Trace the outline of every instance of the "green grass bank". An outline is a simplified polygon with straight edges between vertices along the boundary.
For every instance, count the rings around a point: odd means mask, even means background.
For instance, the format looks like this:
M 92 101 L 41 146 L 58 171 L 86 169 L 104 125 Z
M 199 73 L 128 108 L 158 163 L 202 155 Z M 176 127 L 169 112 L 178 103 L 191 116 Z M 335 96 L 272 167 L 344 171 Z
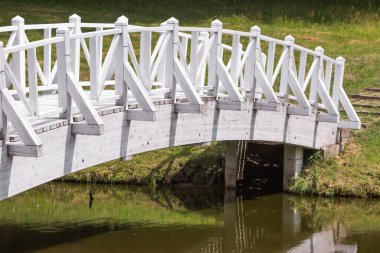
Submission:
M 180 20 L 180 25 L 189 26 L 210 26 L 210 22 L 217 18 L 221 20 L 225 28 L 247 31 L 254 25 L 260 26 L 263 34 L 278 38 L 283 38 L 290 33 L 296 39 L 296 43 L 311 48 L 322 45 L 326 54 L 334 58 L 340 56 L 346 58 L 345 88 L 348 93 L 357 93 L 368 87 L 380 87 L 380 2 L 376 0 L 361 1 L 357 0 L 338 1 L 276 0 L 212 0 L 208 1 L 196 0 L 179 0 L 155 1 L 151 0 L 131 1 L 70 0 L 52 1 L 10 1 L 0 1 L 1 14 L 0 25 L 9 25 L 11 18 L 17 15 L 24 17 L 27 23 L 66 22 L 71 14 L 76 13 L 81 16 L 83 22 L 113 22 L 121 15 L 128 16 L 130 24 L 145 25 L 157 25 L 173 16 Z M 208 147 L 179 147 L 151 152 L 134 156 L 133 160 L 125 162 L 113 161 L 70 175 L 62 180 L 86 182 L 93 181 L 109 183 L 151 184 L 186 183 L 209 184 L 218 182 L 221 178 L 222 170 L 224 144 L 214 144 Z M 293 193 L 333 196 L 337 195 L 352 196 L 380 196 L 380 127 L 379 118 L 370 115 L 363 119 L 373 124 L 366 130 L 357 132 L 346 153 L 340 158 L 327 161 L 317 158 L 310 162 L 301 176 L 294 183 L 291 189 Z

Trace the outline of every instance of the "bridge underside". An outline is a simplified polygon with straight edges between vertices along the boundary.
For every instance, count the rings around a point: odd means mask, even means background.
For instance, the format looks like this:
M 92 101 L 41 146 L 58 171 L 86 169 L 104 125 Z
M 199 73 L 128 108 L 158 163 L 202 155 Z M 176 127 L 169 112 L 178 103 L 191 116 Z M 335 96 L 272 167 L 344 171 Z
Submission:
M 148 151 L 174 146 L 214 141 L 239 140 L 265 141 L 290 144 L 316 149 L 326 145 L 335 144 L 337 129 L 337 123 L 320 122 L 316 121 L 316 116 L 313 112 L 310 116 L 288 115 L 286 106 L 280 106 L 277 111 L 253 110 L 253 102 L 246 102 L 246 110 L 219 110 L 214 97 L 204 97 L 204 106 L 201 113 L 181 113 L 175 112 L 175 105 L 172 100 L 155 101 L 157 111 L 155 121 L 143 121 L 127 120 L 128 111 L 120 110 L 124 108 L 112 106 L 103 109 L 101 114 L 104 124 L 104 134 L 99 136 L 91 135 L 72 134 L 71 125 L 66 125 L 63 120 L 55 120 L 51 130 L 40 133 L 39 137 L 44 144 L 43 149 L 44 156 L 36 157 L 8 156 L 6 146 L 0 147 L 1 152 L 0 171 L 0 200 L 14 195 L 63 176 L 89 167 L 94 165 Z

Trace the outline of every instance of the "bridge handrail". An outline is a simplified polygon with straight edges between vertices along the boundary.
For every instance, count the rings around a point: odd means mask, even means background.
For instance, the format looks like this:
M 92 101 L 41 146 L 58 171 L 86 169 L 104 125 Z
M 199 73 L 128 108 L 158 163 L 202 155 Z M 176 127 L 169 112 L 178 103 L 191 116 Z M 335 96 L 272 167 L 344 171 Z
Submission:
M 118 103 L 127 106 L 128 98 L 135 99 L 148 113 L 154 113 L 155 109 L 151 99 L 161 95 L 173 99 L 187 97 L 189 105 L 179 107 L 188 112 L 202 108 L 201 96 L 212 95 L 219 98 L 220 108 L 238 108 L 247 98 L 262 101 L 259 108 L 275 109 L 282 103 L 287 105 L 291 101 L 299 103 L 288 109 L 289 114 L 309 115 L 312 111 L 316 113 L 320 110 L 317 117 L 318 121 L 337 122 L 341 128 L 360 128 L 360 121 L 343 88 L 344 65 L 345 61 L 342 57 L 334 59 L 325 55 L 321 46 L 311 50 L 296 44 L 293 36 L 287 36 L 282 40 L 262 35 L 260 27 L 254 26 L 248 32 L 225 29 L 220 21 L 213 21 L 210 27 L 181 27 L 176 19 L 172 18 L 157 27 L 148 27 L 129 25 L 128 19 L 122 16 L 114 24 L 100 23 L 82 23 L 80 16 L 72 15 L 67 23 L 25 25 L 23 19 L 18 16 L 12 19 L 12 26 L 0 27 L 0 32 L 11 32 L 7 45 L 1 49 L 3 57 L 0 62 L 3 67 L 4 78 L 2 88 L 21 101 L 27 112 L 26 117 L 31 121 L 54 113 L 69 114 L 67 101 L 62 98 L 59 106 L 55 111 L 39 112 L 38 98 L 42 93 L 54 91 L 65 95 L 67 91 L 62 86 L 90 87 L 90 103 L 81 90 L 74 90 L 82 110 L 93 118 L 93 123 L 100 124 L 99 119 L 92 115 L 91 103 L 101 103 L 106 86 L 113 88 Z M 29 42 L 25 30 L 43 30 L 44 39 Z M 90 70 L 89 80 L 83 79 L 81 68 L 81 56 L 82 52 Z M 36 51 L 38 47 L 43 47 L 43 63 L 42 68 L 37 58 Z M 129 35 L 136 32 L 140 38 L 140 45 L 136 47 L 135 42 Z M 341 120 L 340 104 L 345 111 L 350 121 Z M 57 47 L 56 63 L 52 62 L 52 47 Z M 102 43 L 106 36 L 112 37 L 111 43 Z M 155 42 L 151 33 L 158 33 L 159 37 Z M 225 42 L 227 37 L 232 38 L 232 44 Z M 249 38 L 249 42 L 240 41 L 241 37 Z M 51 34 L 53 29 L 57 29 L 57 37 Z M 278 47 L 282 52 L 276 54 Z M 67 78 L 69 83 L 62 84 Z M 86 32 L 82 32 L 81 28 L 86 28 Z M 108 52 L 103 55 L 104 48 Z M 294 59 L 299 55 L 299 61 Z M 71 66 L 61 66 L 65 63 Z M 123 83 L 128 83 L 128 89 Z M 12 59 L 8 60 L 10 54 Z

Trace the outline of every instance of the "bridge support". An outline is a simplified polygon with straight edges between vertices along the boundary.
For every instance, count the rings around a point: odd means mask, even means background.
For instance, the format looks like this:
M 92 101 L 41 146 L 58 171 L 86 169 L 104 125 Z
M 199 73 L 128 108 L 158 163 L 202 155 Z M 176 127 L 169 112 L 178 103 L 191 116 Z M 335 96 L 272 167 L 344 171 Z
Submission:
M 225 159 L 225 189 L 235 189 L 237 180 L 241 179 L 243 172 L 245 161 L 245 156 L 247 144 L 247 141 L 227 141 Z
M 239 141 L 228 141 L 226 145 L 225 164 L 225 188 L 228 189 L 232 189 L 236 188 L 237 175 L 238 155 L 238 151 Z
M 298 176 L 300 173 L 302 169 L 303 163 L 303 148 L 301 147 L 290 145 L 284 145 L 284 154 L 283 175 L 283 190 L 288 192 L 289 188 L 289 184 L 290 180 Z

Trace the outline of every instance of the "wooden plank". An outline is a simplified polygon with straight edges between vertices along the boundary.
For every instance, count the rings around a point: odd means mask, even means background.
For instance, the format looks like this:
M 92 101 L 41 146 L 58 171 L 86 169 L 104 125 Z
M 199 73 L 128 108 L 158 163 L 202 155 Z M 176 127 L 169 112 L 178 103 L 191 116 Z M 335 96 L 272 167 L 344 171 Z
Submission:
M 257 81 L 258 86 L 262 91 L 269 102 L 274 103 L 279 103 L 279 101 L 276 95 L 274 90 L 273 90 L 272 86 L 267 78 L 263 69 L 262 68 L 261 64 L 257 61 L 256 62 L 255 73 L 255 77 Z
M 274 64 L 275 51 L 276 47 L 276 43 L 274 42 L 269 42 L 268 55 L 267 60 L 266 75 L 269 82 L 272 83 L 272 79 Z
M 156 119 L 156 112 L 154 111 L 148 111 L 137 109 L 128 109 L 126 112 L 126 120 L 141 121 L 155 121 Z
M 177 58 L 175 58 L 174 61 L 174 75 L 177 81 L 185 94 L 185 95 L 189 100 L 191 104 L 199 105 L 203 104 L 203 102 L 200 97 L 200 96 L 196 90 L 194 85 L 181 64 Z
M 151 41 L 152 33 L 149 31 L 143 31 L 145 32 L 141 32 L 140 47 L 140 65 L 142 77 L 142 82 L 146 90 L 150 90 L 151 86 Z
M 34 131 L 30 124 L 25 117 L 16 104 L 12 96 L 6 88 L 1 90 L 2 102 L 2 107 L 3 111 L 9 120 L 12 124 L 16 131 L 20 136 L 25 145 L 32 145 L 36 146 L 43 145 L 41 141 Z
M 102 124 L 98 125 L 82 123 L 72 123 L 71 126 L 71 130 L 72 134 L 92 135 L 94 135 L 99 136 L 104 134 L 104 125 Z
M 293 71 L 294 70 L 289 70 L 289 84 L 291 89 L 295 95 L 296 99 L 297 97 L 297 101 L 303 109 L 304 108 L 310 109 L 311 107 L 311 106 L 304 92 L 303 92 L 301 84 L 299 83 L 295 74 Z
M 337 115 L 329 115 L 331 114 L 318 113 L 316 116 L 316 121 L 320 122 L 324 122 L 337 123 L 339 122 L 339 118 L 341 118 Z
M 143 108 L 144 111 L 148 111 L 152 112 L 155 111 L 155 107 L 148 94 L 144 86 L 138 78 L 129 62 L 124 62 L 124 73 L 125 83 L 127 83 L 129 88 L 132 92 L 139 105 Z
M 202 113 L 203 109 L 203 105 L 201 104 L 182 103 L 175 103 L 175 112 L 180 113 Z
M 237 101 L 243 102 L 244 100 L 237 87 L 236 84 L 234 84 L 221 59 L 217 59 L 217 74 L 221 81 L 221 82 L 226 90 L 230 100 L 232 101 L 239 102 Z
M 28 49 L 27 53 L 28 69 L 28 73 L 29 93 L 29 104 L 30 102 L 31 111 L 33 116 L 37 116 L 38 114 L 38 95 L 37 78 L 36 61 L 35 63 L 36 55 L 36 48 L 30 48 L 32 49 Z
M 75 84 L 74 78 L 75 78 L 73 74 L 70 70 L 67 74 L 67 90 L 70 95 L 75 102 L 79 110 L 82 114 L 89 125 L 102 125 L 104 124 L 102 120 L 93 106 L 87 97 L 86 97 L 82 88 Z
M 51 75 L 51 44 L 47 44 L 49 45 L 45 45 L 43 49 L 43 60 L 44 58 L 43 71 L 44 75 L 47 81 L 47 83 L 50 83 Z M 44 30 L 44 39 L 48 39 L 51 38 L 51 29 L 49 28 L 45 29 Z
M 8 144 L 7 147 L 7 152 L 9 156 L 13 156 L 32 157 L 39 157 L 43 156 L 43 149 L 42 145 L 36 145 L 38 146 L 33 145 L 29 145 L 17 144 Z
M 99 51 L 100 50 L 99 46 L 99 41 L 97 37 L 91 37 L 90 40 L 90 55 L 92 56 L 90 59 L 90 98 L 94 100 L 98 98 L 98 92 L 100 84 L 99 82 L 100 76 L 101 65 Z

